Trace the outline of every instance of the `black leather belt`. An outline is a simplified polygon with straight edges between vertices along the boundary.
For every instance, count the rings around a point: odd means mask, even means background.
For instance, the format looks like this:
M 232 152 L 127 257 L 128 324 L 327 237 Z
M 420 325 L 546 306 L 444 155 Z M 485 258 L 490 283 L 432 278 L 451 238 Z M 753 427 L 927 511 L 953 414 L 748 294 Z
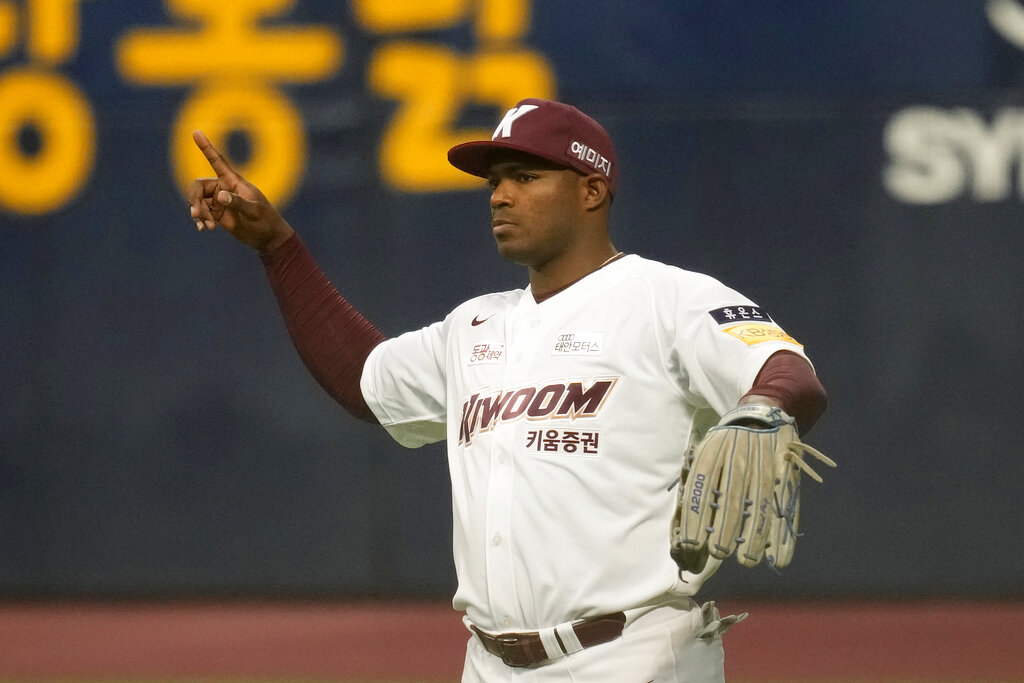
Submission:
M 502 659 L 505 664 L 511 667 L 529 667 L 538 665 L 550 659 L 544 647 L 539 632 L 504 633 L 496 635 L 488 634 L 471 625 L 472 629 L 488 652 Z M 572 628 L 584 649 L 613 640 L 621 635 L 626 619 L 623 612 L 588 618 L 572 624 Z M 555 630 L 555 636 L 564 653 L 568 651 Z

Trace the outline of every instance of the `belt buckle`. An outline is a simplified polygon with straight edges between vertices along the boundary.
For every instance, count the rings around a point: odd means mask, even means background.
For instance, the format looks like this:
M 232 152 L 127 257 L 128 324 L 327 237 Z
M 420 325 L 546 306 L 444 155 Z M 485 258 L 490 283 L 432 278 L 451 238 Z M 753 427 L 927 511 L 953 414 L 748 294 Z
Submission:
M 524 649 L 513 649 L 512 646 L 518 645 L 522 640 L 521 635 L 511 634 L 502 634 L 493 639 L 499 644 L 501 660 L 508 666 L 513 667 L 526 667 L 533 663 L 529 659 L 529 653 Z

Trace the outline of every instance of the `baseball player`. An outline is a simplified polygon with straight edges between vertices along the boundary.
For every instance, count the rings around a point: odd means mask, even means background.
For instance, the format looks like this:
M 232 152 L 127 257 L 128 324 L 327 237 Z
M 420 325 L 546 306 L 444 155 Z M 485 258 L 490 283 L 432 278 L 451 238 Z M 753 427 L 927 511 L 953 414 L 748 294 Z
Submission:
M 501 256 L 525 267 L 530 281 L 524 288 L 476 297 L 456 307 L 443 321 L 387 339 L 333 288 L 294 231 L 259 191 L 237 174 L 200 131 L 194 137 L 217 176 L 195 181 L 190 199 L 191 216 L 200 231 L 221 227 L 259 251 L 297 351 L 322 386 L 353 415 L 379 423 L 404 447 L 447 441 L 454 514 L 453 550 L 459 584 L 453 602 L 469 629 L 463 681 L 723 681 L 722 634 L 738 617 L 721 617 L 711 603 L 700 605 L 694 598 L 702 584 L 730 554 L 748 566 L 767 558 L 794 532 L 800 462 L 794 476 L 775 468 L 801 460 L 796 428 L 805 433 L 825 409 L 826 396 L 800 344 L 778 326 L 768 311 L 713 278 L 619 251 L 611 242 L 607 227 L 619 169 L 609 135 L 596 121 L 564 103 L 527 98 L 505 114 L 491 139 L 458 145 L 447 154 L 454 167 L 486 179 L 490 187 L 491 231 Z M 774 478 L 789 486 L 789 498 L 770 492 Z

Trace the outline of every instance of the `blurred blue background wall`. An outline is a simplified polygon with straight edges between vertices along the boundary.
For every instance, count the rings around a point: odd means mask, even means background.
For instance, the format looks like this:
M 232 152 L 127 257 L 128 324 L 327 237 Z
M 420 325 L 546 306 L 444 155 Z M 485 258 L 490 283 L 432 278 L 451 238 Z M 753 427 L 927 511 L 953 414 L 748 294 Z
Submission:
M 602 121 L 615 139 L 621 168 L 612 231 L 618 248 L 712 274 L 755 299 L 807 348 L 831 397 L 830 410 L 807 439 L 841 464 L 823 486 L 805 486 L 803 530 L 797 561 L 781 575 L 727 565 L 704 592 L 769 596 L 988 596 L 1024 594 L 1020 407 L 1024 282 L 1024 3 L 1014 0 L 788 0 L 784 2 L 564 0 L 151 1 L 0 1 L 0 596 L 441 596 L 452 592 L 449 486 L 442 445 L 405 452 L 377 429 L 346 416 L 315 384 L 293 352 L 257 257 L 224 234 L 195 232 L 181 185 L 206 169 L 188 134 L 201 127 L 280 205 L 339 289 L 389 336 L 431 323 L 472 295 L 524 285 L 525 273 L 497 258 L 489 232 L 486 190 L 446 167 L 448 146 L 489 132 L 504 110 L 524 96 L 559 97 Z

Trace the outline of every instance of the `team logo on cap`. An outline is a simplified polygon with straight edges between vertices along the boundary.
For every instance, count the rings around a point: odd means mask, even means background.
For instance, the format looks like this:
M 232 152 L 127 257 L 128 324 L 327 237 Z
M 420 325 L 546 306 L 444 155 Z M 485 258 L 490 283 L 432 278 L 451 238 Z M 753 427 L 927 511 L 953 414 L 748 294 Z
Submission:
M 511 132 L 512 124 L 520 117 L 530 112 L 539 108 L 537 105 L 521 105 L 521 106 L 510 109 L 505 115 L 495 130 L 491 139 L 495 141 L 498 137 L 507 138 L 511 137 Z

